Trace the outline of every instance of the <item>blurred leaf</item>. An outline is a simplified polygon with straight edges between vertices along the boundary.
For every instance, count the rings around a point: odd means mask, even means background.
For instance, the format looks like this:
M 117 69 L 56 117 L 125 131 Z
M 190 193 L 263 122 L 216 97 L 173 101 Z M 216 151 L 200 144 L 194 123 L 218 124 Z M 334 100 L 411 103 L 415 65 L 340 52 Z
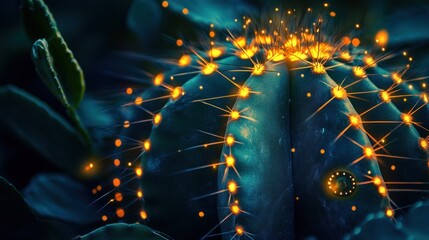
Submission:
M 156 231 L 144 225 L 140 224 L 128 224 L 119 223 L 115 224 L 110 224 L 95 230 L 85 235 L 74 238 L 76 240 L 136 240 L 167 240 L 171 238 L 162 233 Z
M 33 41 L 34 41 L 40 38 L 46 38 L 50 36 L 55 35 L 56 30 L 56 23 L 53 17 L 48 8 L 45 4 L 43 0 L 22 0 L 21 11 L 23 22 L 25 28 L 27 33 Z
M 72 106 L 76 109 L 84 95 L 85 89 L 85 85 L 83 73 L 73 54 L 59 32 L 54 19 L 48 8 L 42 0 L 23 0 L 21 11 L 24 25 L 29 35 L 33 40 L 38 40 L 33 44 L 32 57 L 39 75 L 50 90 L 66 107 Z
M 85 85 L 82 71 L 79 65 L 73 56 L 72 52 L 68 49 L 66 44 L 60 34 L 58 33 L 50 37 L 49 40 L 43 39 L 38 40 L 34 43 L 32 51 L 32 58 L 38 74 L 54 95 L 68 108 L 70 105 L 76 108 L 82 99 L 85 91 Z
M 0 212 L 0 235 L 1 239 L 44 239 L 44 235 L 40 229 L 40 225 L 35 215 L 31 211 L 28 205 L 24 201 L 22 197 L 15 187 L 2 177 L 0 177 L 0 205 L 2 206 L 2 210 Z
M 13 86 L 0 87 L 0 107 L 2 114 L 0 118 L 0 123 L 39 152 L 54 164 L 60 168 L 72 173 L 77 176 L 80 176 L 85 162 L 87 161 L 89 154 L 89 150 L 77 132 L 67 122 L 44 103 L 28 93 Z
M 94 223 L 100 220 L 101 215 L 97 212 L 100 206 L 96 204 L 92 205 L 91 204 L 95 199 L 90 190 L 72 178 L 66 175 L 53 173 L 51 174 L 44 174 L 36 175 L 29 184 L 23 191 L 23 196 L 25 200 L 31 207 L 38 216 L 42 219 L 53 219 L 78 225 L 85 225 Z

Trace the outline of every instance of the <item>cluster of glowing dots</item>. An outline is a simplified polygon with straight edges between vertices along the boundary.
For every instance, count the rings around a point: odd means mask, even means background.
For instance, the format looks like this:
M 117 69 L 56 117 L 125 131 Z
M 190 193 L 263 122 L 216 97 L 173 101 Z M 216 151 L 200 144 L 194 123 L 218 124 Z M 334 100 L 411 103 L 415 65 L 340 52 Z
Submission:
M 344 171 L 340 170 L 342 171 L 337 171 L 332 174 L 331 175 L 328 180 L 327 184 L 329 189 L 335 196 L 346 197 L 351 195 L 355 192 L 357 183 L 355 178 L 350 172 Z
M 379 176 L 373 178 L 373 184 L 378 187 L 378 191 L 382 196 L 386 196 L 387 195 L 387 191 L 386 187 L 382 185 L 382 180 Z

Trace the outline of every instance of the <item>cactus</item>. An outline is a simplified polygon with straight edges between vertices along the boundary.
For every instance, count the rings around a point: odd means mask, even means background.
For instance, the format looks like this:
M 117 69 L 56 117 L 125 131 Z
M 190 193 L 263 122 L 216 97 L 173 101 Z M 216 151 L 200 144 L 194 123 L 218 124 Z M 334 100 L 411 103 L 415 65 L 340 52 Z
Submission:
M 277 7 L 268 21 L 245 17 L 242 22 L 229 29 L 246 29 L 242 31 L 217 32 L 211 24 L 207 48 L 179 39 L 175 42 L 185 52 L 176 62 L 157 60 L 163 68 L 146 79 L 150 86 L 139 92 L 132 88 L 126 88 L 126 103 L 121 105 L 122 114 L 121 133 L 114 141 L 116 148 L 113 161 L 115 174 L 111 179 L 112 187 L 101 184 L 91 190 L 99 201 L 108 200 L 96 213 L 91 212 L 95 206 L 91 202 L 86 213 L 92 216 L 87 218 L 77 213 L 57 219 L 89 226 L 102 210 L 116 208 L 115 213 L 101 216 L 103 222 L 141 222 L 167 233 L 177 239 L 300 239 L 313 236 L 318 239 L 367 238 L 378 226 L 386 236 L 422 237 L 428 233 L 419 221 L 423 218 L 428 206 L 419 203 L 406 215 L 406 210 L 416 202 L 427 199 L 429 132 L 429 111 L 425 77 L 415 77 L 410 70 L 412 58 L 403 53 L 409 60 L 405 65 L 398 65 L 394 54 L 386 52 L 386 32 L 379 32 L 376 49 L 361 47 L 359 38 L 333 34 L 325 16 L 306 15 L 300 21 L 293 11 L 288 11 L 285 18 Z M 81 68 L 59 32 L 52 14 L 42 0 L 24 0 L 22 7 L 24 26 L 34 42 L 32 56 L 37 72 L 52 93 L 66 109 L 74 127 L 36 98 L 14 87 L 3 88 L 0 92 L 8 116 L 1 120 L 24 138 L 29 134 L 32 145 L 58 166 L 78 177 L 93 172 L 101 165 L 93 148 L 90 137 L 77 112 L 85 91 L 85 84 Z M 23 195 L 36 215 L 22 211 L 36 227 L 35 233 L 45 236 L 39 231 L 37 217 L 54 217 L 65 206 L 82 207 L 88 198 L 67 204 L 68 194 L 59 198 L 53 193 L 42 196 L 49 179 L 61 180 L 50 186 L 63 186 L 73 193 L 80 193 L 85 188 L 62 176 L 40 176 Z M 79 149 L 60 161 L 56 161 L 58 153 L 45 150 L 47 143 L 36 139 L 45 132 L 30 127 L 25 118 L 6 102 L 10 97 L 37 115 L 44 116 L 68 136 L 66 140 Z M 166 235 L 140 224 L 115 223 L 107 225 L 76 239 L 170 239 Z M 5 180 L 0 179 L 3 184 L 0 189 L 20 206 L 28 207 Z M 405 230 L 391 223 L 391 219 L 404 217 Z M 138 158 L 128 152 L 138 150 Z M 168 7 L 168 1 L 162 1 L 162 7 Z M 186 16 L 190 11 L 183 7 L 182 11 Z M 35 120 L 36 126 L 44 124 Z
M 403 208 L 427 197 L 427 191 L 419 187 L 428 182 L 428 141 L 429 113 L 425 78 L 413 78 L 408 73 L 411 65 L 402 66 L 392 65 L 386 60 L 394 56 L 386 53 L 383 43 L 373 49 L 361 48 L 359 38 L 332 35 L 321 18 L 310 18 L 297 24 L 292 17 L 280 20 L 280 13 L 275 13 L 276 22 L 255 27 L 253 32 L 230 33 L 217 39 L 214 29 L 210 30 L 210 47 L 200 50 L 179 40 L 176 44 L 185 46 L 188 53 L 182 56 L 177 63 L 152 76 L 152 86 L 126 104 L 144 111 L 150 117 L 124 119 L 124 136 L 130 132 L 137 133 L 132 126 L 137 125 L 141 150 L 141 166 L 135 165 L 136 178 L 140 179 L 139 191 L 144 197 L 142 218 L 150 225 L 179 239 L 221 237 L 225 239 L 240 237 L 252 239 L 284 239 L 314 236 L 320 239 L 337 239 L 349 232 L 369 214 L 380 211 L 390 218 L 402 215 Z M 245 29 L 251 27 L 255 19 L 244 18 Z M 152 122 L 151 131 L 137 123 Z M 116 146 L 123 150 L 120 138 Z M 118 184 L 113 184 L 120 189 L 120 178 L 116 178 Z M 281 26 L 282 30 L 271 26 Z

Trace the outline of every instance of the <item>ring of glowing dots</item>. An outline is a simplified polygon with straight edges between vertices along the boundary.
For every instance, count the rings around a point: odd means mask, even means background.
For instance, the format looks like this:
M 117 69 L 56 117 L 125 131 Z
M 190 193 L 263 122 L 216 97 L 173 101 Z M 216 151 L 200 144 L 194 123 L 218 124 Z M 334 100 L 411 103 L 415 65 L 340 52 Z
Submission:
M 357 185 L 356 179 L 354 175 L 347 171 L 340 170 L 332 173 L 329 177 L 327 184 L 330 191 L 332 193 L 336 196 L 341 197 L 347 197 L 352 195 L 356 191 Z

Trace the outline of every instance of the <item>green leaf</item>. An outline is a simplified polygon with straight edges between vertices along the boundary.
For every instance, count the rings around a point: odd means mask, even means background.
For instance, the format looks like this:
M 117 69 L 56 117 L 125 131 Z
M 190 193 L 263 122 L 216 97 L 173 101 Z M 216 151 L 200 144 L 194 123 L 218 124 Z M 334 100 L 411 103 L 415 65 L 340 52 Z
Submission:
M 156 231 L 144 225 L 140 224 L 130 224 L 118 223 L 116 224 L 110 224 L 103 227 L 97 229 L 85 235 L 74 238 L 74 240 L 141 240 L 139 239 L 146 240 L 167 240 L 172 239 L 164 234 Z
M 24 91 L 12 86 L 0 87 L 0 110 L 2 113 L 0 119 L 0 124 L 12 132 L 39 152 L 54 164 L 60 168 L 65 170 L 77 176 L 81 176 L 84 165 L 88 162 L 89 150 L 84 141 L 74 128 L 42 101 Z
M 53 17 L 45 3 L 41 0 L 22 0 L 21 10 L 22 18 L 25 29 L 30 38 L 34 41 L 40 38 L 47 38 L 50 36 L 54 35 L 57 30 L 56 22 Z
M 2 177 L 0 177 L 0 206 L 2 206 L 2 210 L 0 212 L 0 219 L 1 224 L 0 231 L 0 235 L 2 239 L 44 239 L 43 233 L 40 228 L 40 225 L 36 217 L 32 212 L 29 207 L 25 202 L 20 194 L 12 184 Z
M 84 95 L 85 89 L 85 85 L 83 73 L 78 63 L 74 57 L 72 52 L 68 49 L 67 45 L 61 36 L 58 31 L 54 36 L 51 36 L 48 40 L 44 39 L 39 39 L 34 43 L 32 51 L 32 58 L 36 67 L 36 71 L 53 94 L 68 108 L 71 106 L 76 109 Z
M 32 56 L 37 72 L 52 93 L 68 108 L 72 107 L 77 108 L 84 95 L 85 89 L 85 84 L 82 70 L 76 59 L 58 30 L 54 19 L 48 8 L 42 0 L 24 0 L 22 6 L 22 18 L 27 32 L 33 40 L 38 40 L 33 44 Z

